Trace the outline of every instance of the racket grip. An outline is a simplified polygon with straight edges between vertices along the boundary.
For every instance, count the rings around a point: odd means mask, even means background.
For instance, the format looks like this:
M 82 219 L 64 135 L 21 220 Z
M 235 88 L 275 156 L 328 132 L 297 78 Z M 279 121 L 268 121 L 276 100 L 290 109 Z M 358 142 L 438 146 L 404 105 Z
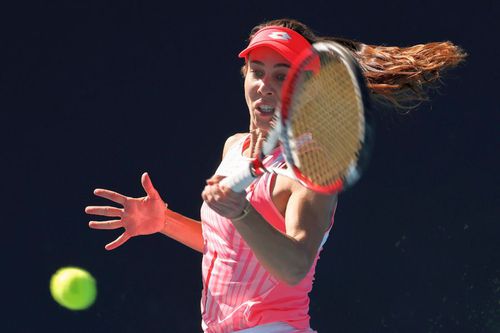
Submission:
M 250 165 L 247 167 L 242 169 L 238 172 L 231 175 L 223 179 L 220 184 L 225 186 L 231 188 L 232 191 L 237 192 L 244 192 L 245 190 L 256 178 L 251 171 Z

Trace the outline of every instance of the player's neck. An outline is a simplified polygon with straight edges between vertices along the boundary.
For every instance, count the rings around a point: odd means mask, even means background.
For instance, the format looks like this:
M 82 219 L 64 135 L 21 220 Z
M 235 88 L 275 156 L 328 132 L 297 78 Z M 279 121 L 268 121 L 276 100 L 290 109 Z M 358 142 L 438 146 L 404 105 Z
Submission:
M 252 158 L 257 157 L 260 152 L 262 148 L 262 146 L 267 135 L 267 131 L 259 129 L 255 129 L 250 131 L 249 143 L 248 148 L 243 151 L 243 156 Z

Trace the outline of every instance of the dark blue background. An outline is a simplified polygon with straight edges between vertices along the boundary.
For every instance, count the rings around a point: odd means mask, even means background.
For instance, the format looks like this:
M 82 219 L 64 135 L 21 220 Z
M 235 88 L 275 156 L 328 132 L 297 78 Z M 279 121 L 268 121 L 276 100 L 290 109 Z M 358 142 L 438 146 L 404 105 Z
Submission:
M 318 266 L 315 288 L 311 294 L 312 326 L 320 332 L 500 332 L 500 285 L 498 185 L 498 89 L 500 48 L 498 42 L 500 5 L 486 0 L 459 4 L 455 1 L 293 1 L 246 1 L 179 2 L 175 6 L 167 1 L 21 1 L 0 8 L 0 113 L 2 165 L 1 209 L 4 306 L 2 332 L 199 332 L 200 261 L 201 255 L 161 235 L 136 238 L 115 251 L 107 252 L 102 247 L 120 233 L 88 230 L 84 206 L 107 203 L 91 195 L 95 187 L 109 188 L 133 196 L 143 196 L 139 176 L 146 170 L 171 209 L 199 219 L 200 191 L 220 160 L 223 142 L 230 134 L 247 129 L 248 118 L 239 71 L 242 61 L 235 56 L 245 46 L 247 35 L 252 26 L 270 18 L 293 17 L 303 21 L 319 33 L 356 39 L 366 43 L 404 46 L 433 41 L 451 40 L 470 53 L 466 63 L 447 74 L 439 91 L 432 94 L 432 100 L 407 116 L 398 115 L 389 110 L 379 110 L 377 117 L 377 139 L 373 159 L 367 174 L 355 188 L 341 196 L 335 225 Z M 58 306 L 50 297 L 48 283 L 52 272 L 64 265 L 80 265 L 95 274 L 100 293 L 94 306 L 86 312 L 72 312 Z

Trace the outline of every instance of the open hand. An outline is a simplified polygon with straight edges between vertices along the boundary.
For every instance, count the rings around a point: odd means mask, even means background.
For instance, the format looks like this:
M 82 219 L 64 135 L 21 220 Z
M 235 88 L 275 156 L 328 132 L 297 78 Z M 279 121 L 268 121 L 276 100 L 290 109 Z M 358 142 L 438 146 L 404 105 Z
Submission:
M 105 246 L 106 250 L 112 250 L 122 245 L 132 237 L 140 235 L 146 235 L 158 232 L 163 229 L 165 220 L 165 213 L 167 206 L 154 187 L 148 174 L 144 173 L 141 178 L 141 183 L 147 195 L 145 197 L 137 198 L 128 197 L 113 191 L 102 189 L 95 189 L 93 193 L 97 196 L 108 199 L 123 206 L 123 208 L 119 208 L 111 206 L 89 206 L 85 208 L 85 212 L 90 215 L 95 215 L 119 218 L 117 219 L 102 221 L 89 221 L 89 228 L 104 230 L 112 230 L 120 228 L 126 229 L 117 239 Z

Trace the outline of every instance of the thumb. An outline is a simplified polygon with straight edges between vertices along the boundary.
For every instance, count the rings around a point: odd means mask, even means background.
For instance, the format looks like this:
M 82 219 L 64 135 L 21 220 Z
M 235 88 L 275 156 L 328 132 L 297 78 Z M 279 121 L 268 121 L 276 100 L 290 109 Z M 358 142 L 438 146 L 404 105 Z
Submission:
M 154 187 L 150 178 L 149 174 L 146 172 L 142 174 L 141 181 L 142 186 L 147 194 L 151 199 L 159 199 L 160 197 L 157 191 Z

